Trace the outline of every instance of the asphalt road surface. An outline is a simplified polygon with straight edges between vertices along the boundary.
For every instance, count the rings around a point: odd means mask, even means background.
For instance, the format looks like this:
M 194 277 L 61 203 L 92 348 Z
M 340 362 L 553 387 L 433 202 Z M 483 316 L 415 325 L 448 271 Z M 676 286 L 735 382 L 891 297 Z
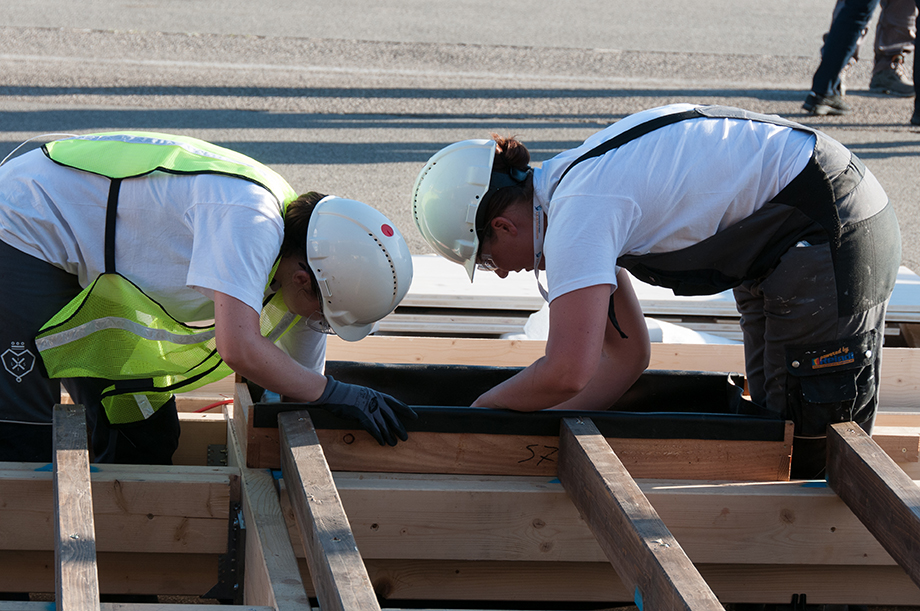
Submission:
M 274 167 L 299 191 L 316 190 L 366 201 L 384 211 L 404 232 L 415 254 L 430 252 L 412 223 L 408 199 L 415 176 L 430 155 L 452 141 L 495 133 L 516 135 L 528 145 L 538 162 L 579 143 L 596 130 L 641 109 L 678 101 L 727 104 L 782 116 L 820 128 L 853 149 L 879 177 L 897 208 L 904 239 L 904 264 L 919 271 L 920 129 L 908 126 L 913 101 L 868 94 L 871 45 L 847 81 L 854 112 L 844 117 L 810 118 L 801 110 L 834 2 L 811 0 L 704 0 L 696 4 L 669 0 L 585 0 L 552 3 L 509 1 L 339 0 L 335 2 L 212 0 L 27 0 L 2 3 L 0 16 L 0 158 L 26 138 L 50 132 L 81 133 L 117 129 L 159 130 L 196 136 L 246 153 Z

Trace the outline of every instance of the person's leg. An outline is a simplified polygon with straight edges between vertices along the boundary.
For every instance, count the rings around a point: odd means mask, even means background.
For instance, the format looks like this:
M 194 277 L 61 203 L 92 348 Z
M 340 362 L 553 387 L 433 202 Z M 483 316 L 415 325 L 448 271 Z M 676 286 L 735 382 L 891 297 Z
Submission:
M 868 34 L 869 29 L 867 25 L 861 32 L 852 55 L 839 75 L 837 88 L 832 92 L 837 95 L 845 96 L 847 91 L 846 78 L 847 72 L 858 63 L 860 50 Z M 837 0 L 834 7 L 832 14 L 831 24 L 844 6 L 845 0 Z M 822 42 L 826 43 L 828 32 L 822 38 Z M 822 43 L 821 55 L 823 56 L 824 46 Z M 888 0 L 882 0 L 883 3 Z
M 914 125 L 920 125 L 920 92 L 918 92 L 918 88 L 920 88 L 920 75 L 918 72 L 917 57 L 918 53 L 914 52 L 913 71 L 913 75 L 915 94 L 914 111 L 910 123 Z M 920 0 L 915 0 L 915 4 L 919 12 L 920 10 Z
M 846 0 L 833 22 L 826 39 L 820 64 L 813 77 L 812 89 L 803 106 L 808 111 L 814 114 L 844 114 L 849 108 L 840 98 L 840 74 L 855 52 L 862 30 L 866 27 L 879 0 Z
M 908 97 L 914 95 L 913 84 L 905 64 L 905 57 L 913 51 L 916 32 L 916 21 L 917 9 L 914 0 L 881 0 L 881 10 L 875 36 L 873 73 L 870 83 L 870 91 L 891 95 Z
M 790 248 L 775 271 L 762 283 L 766 317 L 764 362 L 767 392 L 767 404 L 772 409 L 783 409 L 787 417 L 795 422 L 795 439 L 793 445 L 793 478 L 819 478 L 824 472 L 827 423 L 854 420 L 871 432 L 877 401 L 878 383 L 885 302 L 851 316 L 839 317 L 835 268 L 830 247 L 825 245 Z
M 75 401 L 85 406 L 88 420 L 92 433 L 92 445 L 95 461 L 103 463 L 134 464 L 155 464 L 172 465 L 172 456 L 178 446 L 180 431 L 175 396 L 149 418 L 135 423 L 112 425 L 107 418 L 100 398 L 103 390 L 112 384 L 107 380 L 84 378 L 63 379 L 63 384 Z
M 0 357 L 3 367 L 0 377 L 0 460 L 50 462 L 52 458 L 52 414 L 54 404 L 60 402 L 60 381 L 47 379 L 34 339 L 41 326 L 81 291 L 76 277 L 56 267 L 0 242 L 0 284 L 4 289 L 4 297 L 0 302 Z
M 766 407 L 766 394 L 764 368 L 764 342 L 765 322 L 763 296 L 758 283 L 747 281 L 733 291 L 737 309 L 740 315 L 740 324 L 743 336 L 745 359 L 745 374 L 749 393 L 753 402 L 762 407 Z M 776 418 L 781 418 L 784 414 L 776 413 Z

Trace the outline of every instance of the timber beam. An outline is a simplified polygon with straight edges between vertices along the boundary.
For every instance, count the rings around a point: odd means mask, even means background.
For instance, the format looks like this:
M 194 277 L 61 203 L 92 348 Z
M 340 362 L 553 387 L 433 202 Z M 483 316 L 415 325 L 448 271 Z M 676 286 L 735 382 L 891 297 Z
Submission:
M 828 427 L 827 481 L 831 487 L 904 570 L 916 584 L 920 585 L 920 489 L 855 422 L 833 424 Z
M 268 605 L 275 611 L 299 611 L 311 609 L 294 553 L 292 539 L 289 535 L 272 474 L 267 470 L 247 469 L 236 429 L 228 426 L 227 431 L 228 461 L 239 470 L 241 484 L 243 513 L 246 526 L 243 590 L 244 602 L 249 604 Z M 246 384 L 236 384 L 236 403 L 250 401 Z
M 633 590 L 635 603 L 639 608 L 712 611 L 723 609 L 718 600 L 593 423 L 589 420 L 567 418 L 562 421 L 560 441 L 558 477 L 628 590 Z
M 53 481 L 55 516 L 55 597 L 59 611 L 86 611 L 99 610 L 100 602 L 93 513 L 93 502 L 90 479 L 87 425 L 83 406 L 58 404 L 53 407 L 54 471 Z
M 306 556 L 320 608 L 326 611 L 372 611 L 380 608 L 335 485 L 321 446 L 307 412 L 286 412 L 278 417 L 281 436 L 283 473 Z

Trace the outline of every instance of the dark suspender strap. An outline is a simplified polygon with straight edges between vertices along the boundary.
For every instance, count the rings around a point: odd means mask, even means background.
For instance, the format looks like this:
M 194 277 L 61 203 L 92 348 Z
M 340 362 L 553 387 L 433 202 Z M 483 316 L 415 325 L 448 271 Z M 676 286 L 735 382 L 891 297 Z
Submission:
M 570 170 L 575 166 L 585 160 L 602 155 L 656 129 L 687 119 L 705 117 L 698 109 L 692 109 L 688 111 L 661 116 L 633 127 L 588 151 L 571 163 L 559 178 L 558 185 Z M 611 295 L 608 307 L 608 317 L 614 327 L 623 339 L 629 339 L 619 326 L 615 313 L 614 296 Z
M 104 251 L 105 273 L 115 273 L 115 230 L 117 209 L 121 180 L 120 178 L 111 180 L 107 203 L 106 216 Z
M 574 166 L 587 159 L 602 155 L 631 141 L 641 136 L 665 126 L 684 120 L 694 118 L 700 118 L 706 116 L 697 109 L 692 109 L 687 111 L 661 116 L 633 127 L 588 151 L 569 165 L 560 177 L 557 185 Z
M 618 332 L 622 339 L 628 339 L 628 336 L 624 333 L 619 325 L 615 313 L 615 308 L 614 297 L 613 293 L 610 297 L 608 308 L 608 317 L 617 332 Z

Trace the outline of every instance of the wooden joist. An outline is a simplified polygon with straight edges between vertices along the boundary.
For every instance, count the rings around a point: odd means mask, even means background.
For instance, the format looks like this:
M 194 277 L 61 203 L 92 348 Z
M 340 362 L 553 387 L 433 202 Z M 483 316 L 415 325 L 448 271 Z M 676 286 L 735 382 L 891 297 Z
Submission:
M 335 483 L 363 558 L 368 559 L 401 559 L 524 562 L 601 562 L 607 559 L 557 479 L 550 477 L 496 477 L 366 473 L 335 473 Z M 636 483 L 694 563 L 708 564 L 833 565 L 895 565 L 893 560 L 839 498 L 822 482 L 773 482 L 767 483 L 640 480 Z M 290 537 L 297 543 L 300 535 L 293 529 Z
M 827 482 L 918 586 L 920 586 L 920 487 L 905 474 L 857 424 L 851 422 L 832 425 L 828 429 L 828 449 Z
M 639 608 L 686 610 L 722 610 L 722 606 L 603 437 L 590 420 L 568 418 L 563 420 L 560 438 L 558 476 L 563 485 L 623 582 L 634 591 L 634 600 Z
M 95 545 L 98 552 L 143 552 L 149 554 L 216 554 L 226 552 L 231 480 L 238 477 L 238 470 L 226 467 L 179 467 L 94 464 L 91 469 L 92 506 L 96 532 Z M 55 507 L 51 473 L 47 465 L 36 463 L 0 463 L 0 487 L 3 499 L 2 519 L 0 523 L 0 550 L 54 550 L 53 528 Z
M 246 468 L 234 427 L 225 427 L 228 450 L 228 462 L 239 470 L 241 487 L 242 507 L 246 529 L 243 584 L 244 602 L 251 604 L 268 605 L 275 611 L 301 611 L 310 608 L 303 582 L 296 565 L 292 540 L 289 536 L 272 474 L 267 471 Z M 246 384 L 236 384 L 237 400 L 248 401 L 249 393 Z
M 920 479 L 920 412 L 880 412 L 877 417 L 876 425 L 873 429 L 872 438 L 912 479 Z M 200 465 L 204 463 L 208 450 L 208 446 L 226 443 L 228 420 L 225 414 L 213 414 L 179 413 L 184 433 L 180 440 L 180 447 L 173 459 L 176 465 Z M 0 480 L 4 470 L 0 469 Z
M 346 515 L 308 413 L 304 412 L 288 412 L 279 416 L 279 429 L 281 433 L 283 473 L 308 563 L 319 605 L 324 611 L 379 610 L 376 596 L 356 544 Z
M 55 517 L 55 591 L 57 607 L 60 611 L 90 611 L 99 609 L 100 603 L 93 512 L 93 500 L 91 492 L 87 429 L 85 413 L 82 405 L 59 405 L 54 406 L 53 415 L 54 454 L 53 458 L 54 474 L 53 480 Z
M 506 563 L 486 561 L 368 560 L 368 570 L 377 591 L 391 599 L 508 601 L 513 604 L 549 602 L 582 601 L 600 603 L 608 607 L 632 604 L 633 593 L 624 586 L 609 562 L 585 563 L 529 562 Z M 920 592 L 899 567 L 845 566 L 746 565 L 718 564 L 697 566 L 701 574 L 723 603 L 772 603 L 789 605 L 792 594 L 806 594 L 810 604 L 920 605 Z M 553 608 L 567 608 L 556 603 Z
M 325 429 L 316 431 L 331 468 L 336 471 L 382 471 L 398 473 L 432 473 L 506 475 L 556 475 L 558 437 L 464 433 L 436 433 L 417 431 L 410 433 L 408 441 L 399 443 L 396 447 L 382 447 L 363 430 L 342 430 Z M 771 481 L 788 479 L 792 428 L 787 441 L 758 441 L 678 439 L 633 439 L 609 438 L 608 442 L 622 457 L 633 477 L 678 479 Z M 249 441 L 249 464 L 255 467 L 277 468 L 278 429 L 253 428 Z
M 97 558 L 100 591 L 104 593 L 181 595 L 198 596 L 210 590 L 217 582 L 218 554 L 198 554 L 146 553 L 136 551 L 111 553 L 99 552 Z M 54 592 L 54 560 L 52 551 L 0 550 L 0 592 Z

